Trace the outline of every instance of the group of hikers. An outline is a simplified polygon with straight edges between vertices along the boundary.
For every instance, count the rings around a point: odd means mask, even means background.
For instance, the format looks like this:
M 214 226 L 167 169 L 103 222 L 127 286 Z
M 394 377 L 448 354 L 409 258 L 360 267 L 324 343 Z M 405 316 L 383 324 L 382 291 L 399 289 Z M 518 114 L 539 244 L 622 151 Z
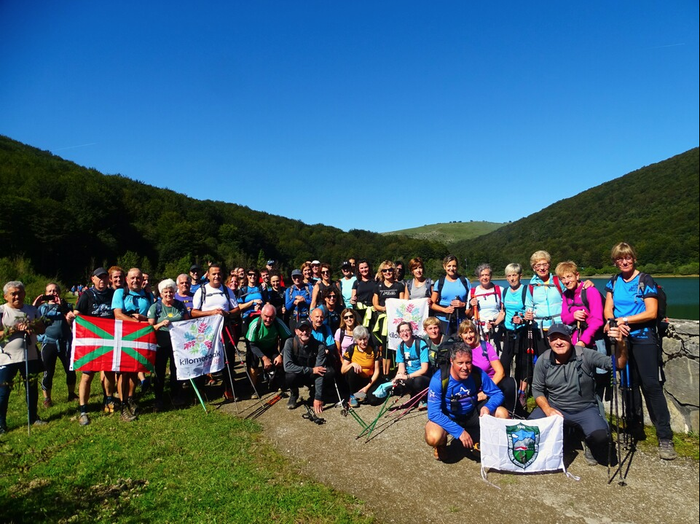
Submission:
M 224 317 L 223 335 L 227 364 L 243 360 L 252 399 L 270 391 L 286 396 L 289 410 L 300 406 L 300 388 L 308 387 L 308 409 L 319 416 L 327 403 L 339 401 L 350 409 L 383 403 L 388 395 L 410 395 L 418 410 L 427 410 L 425 440 L 438 460 L 445 459 L 449 435 L 469 450 L 479 449 L 479 417 L 488 414 L 501 418 L 536 418 L 557 415 L 583 435 L 585 460 L 591 465 L 608 463 L 611 429 L 600 406 L 611 395 L 611 375 L 623 369 L 633 386 L 628 401 L 627 431 L 643 433 L 642 394 L 658 437 L 660 458 L 675 459 L 669 411 L 660 380 L 659 289 L 651 276 L 636 269 L 637 253 L 627 242 L 614 245 L 610 257 L 620 272 L 608 281 L 604 296 L 588 281 L 582 281 L 576 263 L 564 260 L 551 271 L 551 255 L 537 250 L 529 259 L 534 274 L 528 283 L 521 282 L 523 268 L 515 262 L 505 267 L 506 287 L 492 283 L 492 269 L 487 263 L 477 266 L 475 284 L 459 272 L 459 260 L 450 254 L 443 261 L 444 274 L 434 281 L 427 277 L 422 259 L 410 259 L 406 274 L 402 262 L 382 261 L 374 274 L 368 260 L 350 258 L 339 267 L 343 277 L 334 280 L 331 266 L 314 259 L 291 271 L 287 287 L 273 259 L 262 269 L 233 268 L 228 274 L 221 264 L 191 265 L 189 273 L 161 280 L 156 288 L 139 268 L 97 267 L 74 308 L 62 298 L 58 284 L 49 282 L 44 293 L 27 305 L 24 285 L 17 280 L 4 284 L 0 357 L 0 434 L 7 432 L 6 417 L 12 381 L 18 373 L 26 380 L 29 423 L 40 425 L 37 382 L 40 377 L 44 407 L 52 406 L 52 384 L 57 359 L 65 367 L 69 401 L 78 400 L 79 424 L 90 424 L 88 405 L 93 377 L 100 376 L 104 413 L 120 412 L 123 421 L 135 421 L 138 415 L 137 389 L 154 388 L 154 411 L 187 404 L 185 382 L 178 381 L 169 330 L 177 321 L 213 315 Z M 157 334 L 155 373 L 82 372 L 79 383 L 70 365 L 71 325 L 77 314 L 150 324 Z M 409 321 L 389 328 L 386 306 L 387 299 L 428 299 L 430 314 L 424 321 L 422 337 Z M 230 370 L 199 378 L 192 384 L 197 387 L 223 382 L 224 398 L 237 399 Z M 395 330 L 400 340 L 397 350 L 388 349 L 389 329 Z M 527 400 L 532 395 L 536 406 L 530 413 Z

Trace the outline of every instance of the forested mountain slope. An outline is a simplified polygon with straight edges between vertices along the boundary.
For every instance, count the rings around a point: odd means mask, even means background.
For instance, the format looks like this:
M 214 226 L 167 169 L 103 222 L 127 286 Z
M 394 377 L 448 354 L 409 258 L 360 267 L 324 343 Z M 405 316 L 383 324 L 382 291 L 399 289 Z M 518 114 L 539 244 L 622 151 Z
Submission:
M 540 248 L 549 251 L 555 261 L 570 259 L 587 268 L 608 271 L 612 270 L 609 257 L 611 246 L 620 241 L 629 242 L 639 251 L 641 265 L 646 265 L 648 271 L 697 273 L 699 244 L 699 206 L 700 186 L 699 149 L 695 148 L 664 161 L 647 166 L 556 203 L 538 212 L 476 239 L 457 243 L 450 246 L 472 266 L 488 260 L 499 272 L 507 263 L 517 261 L 529 269 L 529 255 Z
M 136 263 L 151 271 L 172 275 L 186 268 L 193 262 L 220 261 L 230 266 L 258 264 L 268 258 L 280 260 L 286 272 L 305 260 L 317 258 L 330 263 L 336 268 L 349 256 L 363 256 L 373 261 L 418 255 L 428 260 L 439 260 L 445 255 L 446 247 L 440 243 L 397 236 L 385 236 L 362 230 L 343 231 L 333 227 L 307 224 L 234 204 L 212 201 L 200 201 L 172 191 L 151 186 L 118 175 L 108 176 L 0 135 L 0 207 L 0 233 L 1 257 L 21 257 L 32 265 L 35 271 L 71 282 L 84 279 L 95 265 L 120 262 L 126 265 Z

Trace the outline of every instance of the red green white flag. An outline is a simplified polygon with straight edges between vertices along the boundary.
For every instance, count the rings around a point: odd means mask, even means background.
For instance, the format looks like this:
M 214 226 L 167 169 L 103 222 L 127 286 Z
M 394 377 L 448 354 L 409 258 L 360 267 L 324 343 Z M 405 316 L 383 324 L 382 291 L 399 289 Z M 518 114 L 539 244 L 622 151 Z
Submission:
M 157 345 L 155 331 L 150 325 L 140 322 L 133 322 L 78 315 L 75 319 L 73 326 L 73 338 L 71 356 L 71 370 L 79 371 L 154 372 Z

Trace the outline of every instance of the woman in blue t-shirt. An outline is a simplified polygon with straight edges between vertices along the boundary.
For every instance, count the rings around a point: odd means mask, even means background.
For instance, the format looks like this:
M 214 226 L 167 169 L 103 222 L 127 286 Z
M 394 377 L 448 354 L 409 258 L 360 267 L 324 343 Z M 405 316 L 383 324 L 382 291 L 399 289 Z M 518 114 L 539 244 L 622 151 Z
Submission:
M 669 410 L 660 379 L 661 349 L 656 327 L 658 304 L 658 296 L 657 285 L 651 276 L 636 269 L 637 254 L 630 244 L 622 242 L 614 246 L 611 253 L 612 260 L 620 271 L 619 275 L 614 275 L 606 285 L 605 318 L 616 322 L 627 341 L 629 360 L 628 366 L 632 391 L 631 405 L 627 411 L 633 415 L 633 431 L 643 431 L 643 422 L 641 398 L 639 391 L 640 386 L 659 441 L 659 454 L 662 459 L 671 460 L 677 457 L 673 444 Z
M 398 368 L 394 381 L 395 384 L 402 385 L 406 387 L 412 396 L 413 396 L 427 389 L 430 382 L 428 345 L 422 338 L 414 336 L 412 325 L 408 322 L 401 322 L 397 327 L 397 332 L 402 341 L 396 351 L 396 361 Z M 425 409 L 427 406 L 425 399 L 421 399 L 419 409 Z
M 468 279 L 458 274 L 458 261 L 454 255 L 448 255 L 443 261 L 443 265 L 446 275 L 435 282 L 431 298 L 432 304 L 431 308 L 436 312 L 435 316 L 441 321 L 441 331 L 448 337 L 456 332 L 461 321 L 465 319 L 470 312 L 467 302 L 471 286 Z

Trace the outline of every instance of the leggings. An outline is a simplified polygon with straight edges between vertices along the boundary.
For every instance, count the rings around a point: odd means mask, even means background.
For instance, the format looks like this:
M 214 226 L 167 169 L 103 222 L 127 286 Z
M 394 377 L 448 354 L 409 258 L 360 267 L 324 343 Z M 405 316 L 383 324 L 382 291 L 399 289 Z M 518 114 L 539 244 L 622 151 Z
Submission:
M 632 395 L 632 405 L 630 411 L 635 417 L 635 422 L 642 423 L 643 419 L 642 414 L 641 396 L 639 390 L 641 388 L 651 420 L 655 427 L 658 439 L 669 440 L 674 436 L 670 424 L 670 414 L 660 378 L 660 357 L 658 344 L 654 341 L 635 341 L 628 339 L 629 353 L 629 368 L 631 377 Z
M 76 383 L 76 372 L 70 370 L 70 354 L 67 346 L 64 342 L 60 340 L 56 342 L 46 342 L 42 344 L 41 356 L 44 366 L 44 371 L 41 383 L 42 390 L 50 393 L 52 389 L 55 372 L 56 360 L 59 359 L 62 364 L 66 374 L 66 383 L 71 391 Z

